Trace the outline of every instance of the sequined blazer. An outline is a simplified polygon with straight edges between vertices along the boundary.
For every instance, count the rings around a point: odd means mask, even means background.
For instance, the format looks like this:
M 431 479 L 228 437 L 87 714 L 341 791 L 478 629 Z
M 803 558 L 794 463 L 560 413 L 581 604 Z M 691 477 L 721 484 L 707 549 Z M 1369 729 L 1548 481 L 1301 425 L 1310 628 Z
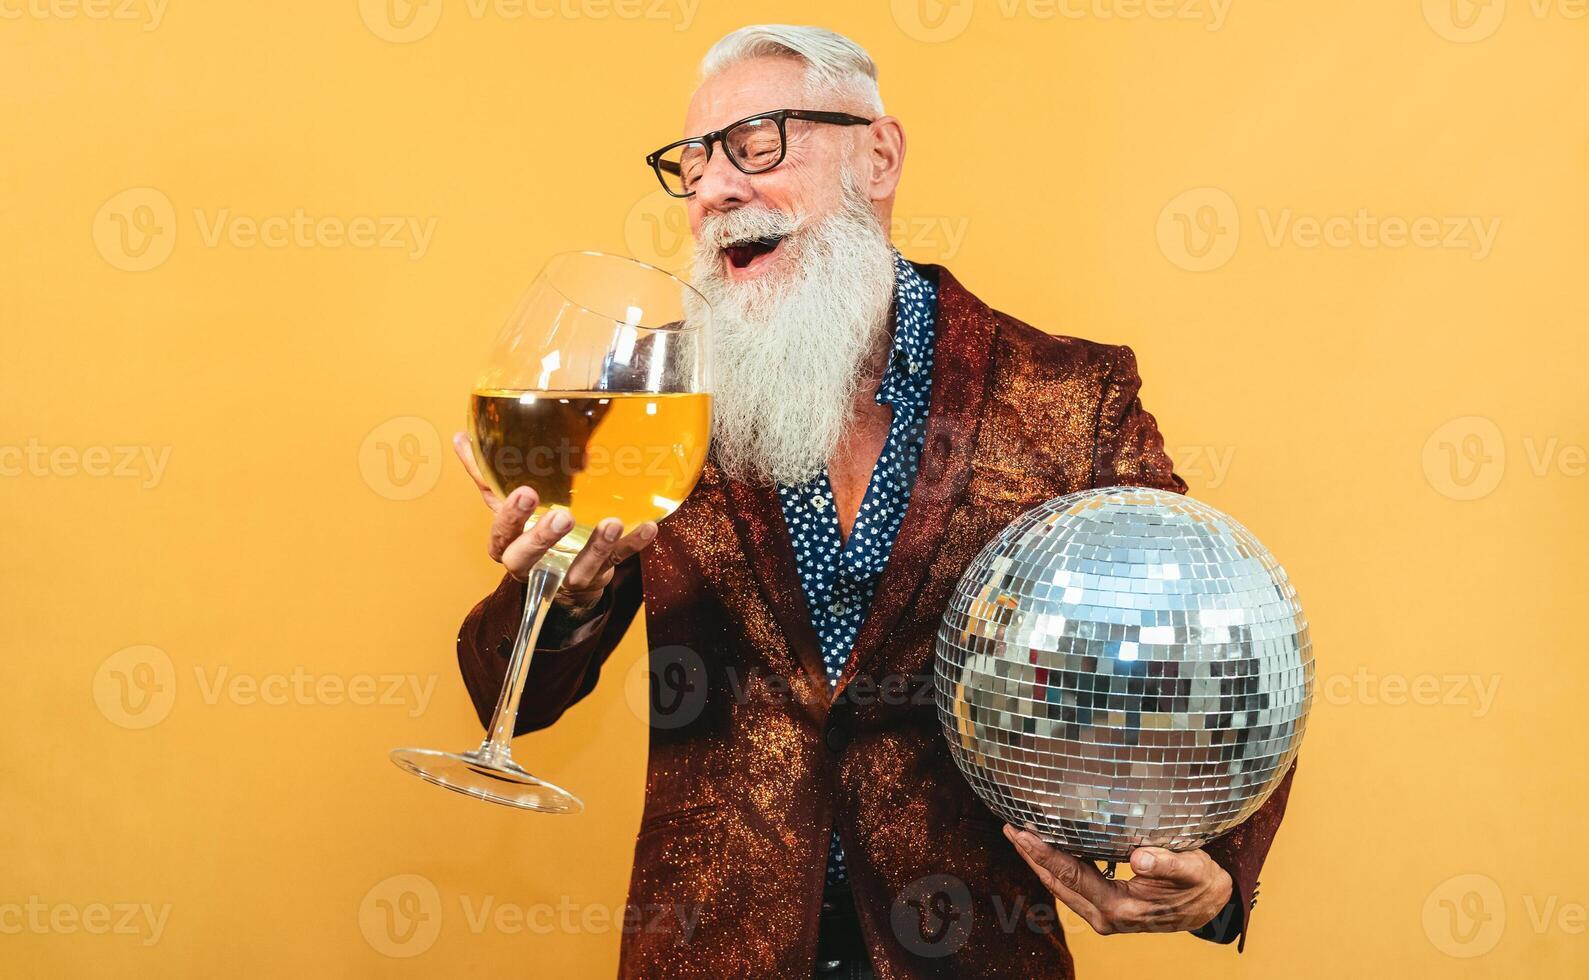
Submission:
M 549 620 L 518 717 L 518 733 L 549 727 L 596 686 L 600 669 L 643 603 L 653 679 L 648 775 L 628 897 L 640 927 L 623 930 L 621 977 L 808 978 L 812 973 L 830 827 L 840 833 L 862 927 L 879 978 L 1072 977 L 1072 963 L 1052 898 L 1000 833 L 1001 824 L 974 796 L 950 758 L 932 703 L 933 643 L 951 589 L 978 550 L 1024 509 L 1055 496 L 1099 485 L 1143 485 L 1184 492 L 1155 422 L 1139 401 L 1140 379 L 1131 349 L 1045 333 L 984 305 L 941 266 L 917 267 L 939 283 L 938 335 L 924 448 L 909 505 L 847 668 L 831 695 L 776 490 L 726 479 L 710 461 L 696 487 L 645 551 L 620 565 L 594 619 L 572 630 Z M 494 708 L 523 601 L 523 586 L 506 579 L 468 614 L 458 638 L 459 665 L 483 725 Z M 1206 847 L 1234 881 L 1236 920 L 1225 931 L 1244 941 L 1260 868 L 1284 813 L 1292 775 L 1248 822 Z

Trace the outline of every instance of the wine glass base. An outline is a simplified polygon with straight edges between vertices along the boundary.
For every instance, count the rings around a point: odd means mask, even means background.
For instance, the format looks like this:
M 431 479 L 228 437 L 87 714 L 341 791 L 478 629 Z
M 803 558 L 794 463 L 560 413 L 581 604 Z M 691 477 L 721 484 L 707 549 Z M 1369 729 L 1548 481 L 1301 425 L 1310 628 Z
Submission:
M 428 782 L 471 797 L 512 807 L 546 813 L 580 813 L 584 808 L 582 801 L 562 788 L 534 777 L 509 759 L 496 763 L 489 762 L 473 752 L 453 753 L 417 748 L 393 749 L 389 756 L 396 765 Z

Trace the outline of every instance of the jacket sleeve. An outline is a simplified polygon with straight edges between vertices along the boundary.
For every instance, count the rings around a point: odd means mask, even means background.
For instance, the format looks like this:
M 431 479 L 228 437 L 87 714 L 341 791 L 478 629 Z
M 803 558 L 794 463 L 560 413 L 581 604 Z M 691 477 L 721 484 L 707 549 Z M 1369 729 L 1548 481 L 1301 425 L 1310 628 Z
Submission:
M 1180 493 L 1186 493 L 1187 483 L 1175 473 L 1154 417 L 1143 408 L 1139 395 L 1142 384 L 1134 354 L 1128 346 L 1110 347 L 1112 355 L 1103 384 L 1094 449 L 1092 488 L 1119 485 L 1149 487 Z
M 1154 417 L 1143 408 L 1140 397 L 1142 383 L 1133 351 L 1124 346 L 1111 348 L 1112 357 L 1102 392 L 1094 459 L 1093 487 L 1123 485 L 1151 487 L 1184 494 L 1188 484 L 1174 471 Z M 1232 877 L 1232 895 L 1223 912 L 1192 934 L 1221 944 L 1239 939 L 1238 951 L 1244 947 L 1248 924 L 1258 889 L 1258 874 L 1283 817 L 1295 766 L 1255 815 L 1233 830 L 1207 844 L 1203 850 Z
M 1223 944 L 1239 939 L 1238 952 L 1244 949 L 1250 918 L 1258 896 L 1258 875 L 1284 815 L 1296 767 L 1295 762 L 1270 797 L 1250 818 L 1231 831 L 1205 845 L 1204 851 L 1232 877 L 1232 896 L 1225 909 L 1208 924 L 1191 932 L 1200 938 Z
M 514 727 L 515 736 L 551 726 L 568 708 L 594 690 L 601 666 L 622 639 L 642 602 L 640 555 L 634 555 L 615 567 L 612 579 L 589 620 L 574 626 L 556 604 L 548 614 L 531 661 L 527 683 Z M 489 729 L 524 608 L 525 586 L 505 574 L 498 587 L 471 610 L 458 633 L 458 659 L 461 673 L 482 725 Z

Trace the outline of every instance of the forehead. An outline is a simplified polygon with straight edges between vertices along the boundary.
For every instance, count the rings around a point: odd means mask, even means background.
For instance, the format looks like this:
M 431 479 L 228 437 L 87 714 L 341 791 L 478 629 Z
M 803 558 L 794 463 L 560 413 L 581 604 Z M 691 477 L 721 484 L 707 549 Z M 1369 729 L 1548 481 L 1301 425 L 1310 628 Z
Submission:
M 730 66 L 704 80 L 691 99 L 686 113 L 684 134 L 691 136 L 719 129 L 734 121 L 755 114 L 786 108 L 821 108 L 805 105 L 805 87 L 806 63 L 797 58 L 769 56 L 749 59 Z

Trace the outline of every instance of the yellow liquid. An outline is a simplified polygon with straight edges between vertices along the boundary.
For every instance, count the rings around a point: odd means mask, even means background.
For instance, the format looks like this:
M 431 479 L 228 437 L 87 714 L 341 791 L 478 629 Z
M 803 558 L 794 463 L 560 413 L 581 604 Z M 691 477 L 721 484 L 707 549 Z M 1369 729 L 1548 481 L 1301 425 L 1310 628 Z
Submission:
M 471 394 L 470 431 L 481 472 L 502 497 L 521 486 L 531 486 L 540 497 L 537 515 L 556 505 L 571 510 L 577 527 L 562 540 L 561 547 L 582 547 L 594 524 L 608 517 L 619 517 L 628 531 L 644 521 L 660 519 L 675 510 L 695 485 L 704 464 L 710 430 L 710 395 L 677 394 L 525 391 L 490 389 Z

